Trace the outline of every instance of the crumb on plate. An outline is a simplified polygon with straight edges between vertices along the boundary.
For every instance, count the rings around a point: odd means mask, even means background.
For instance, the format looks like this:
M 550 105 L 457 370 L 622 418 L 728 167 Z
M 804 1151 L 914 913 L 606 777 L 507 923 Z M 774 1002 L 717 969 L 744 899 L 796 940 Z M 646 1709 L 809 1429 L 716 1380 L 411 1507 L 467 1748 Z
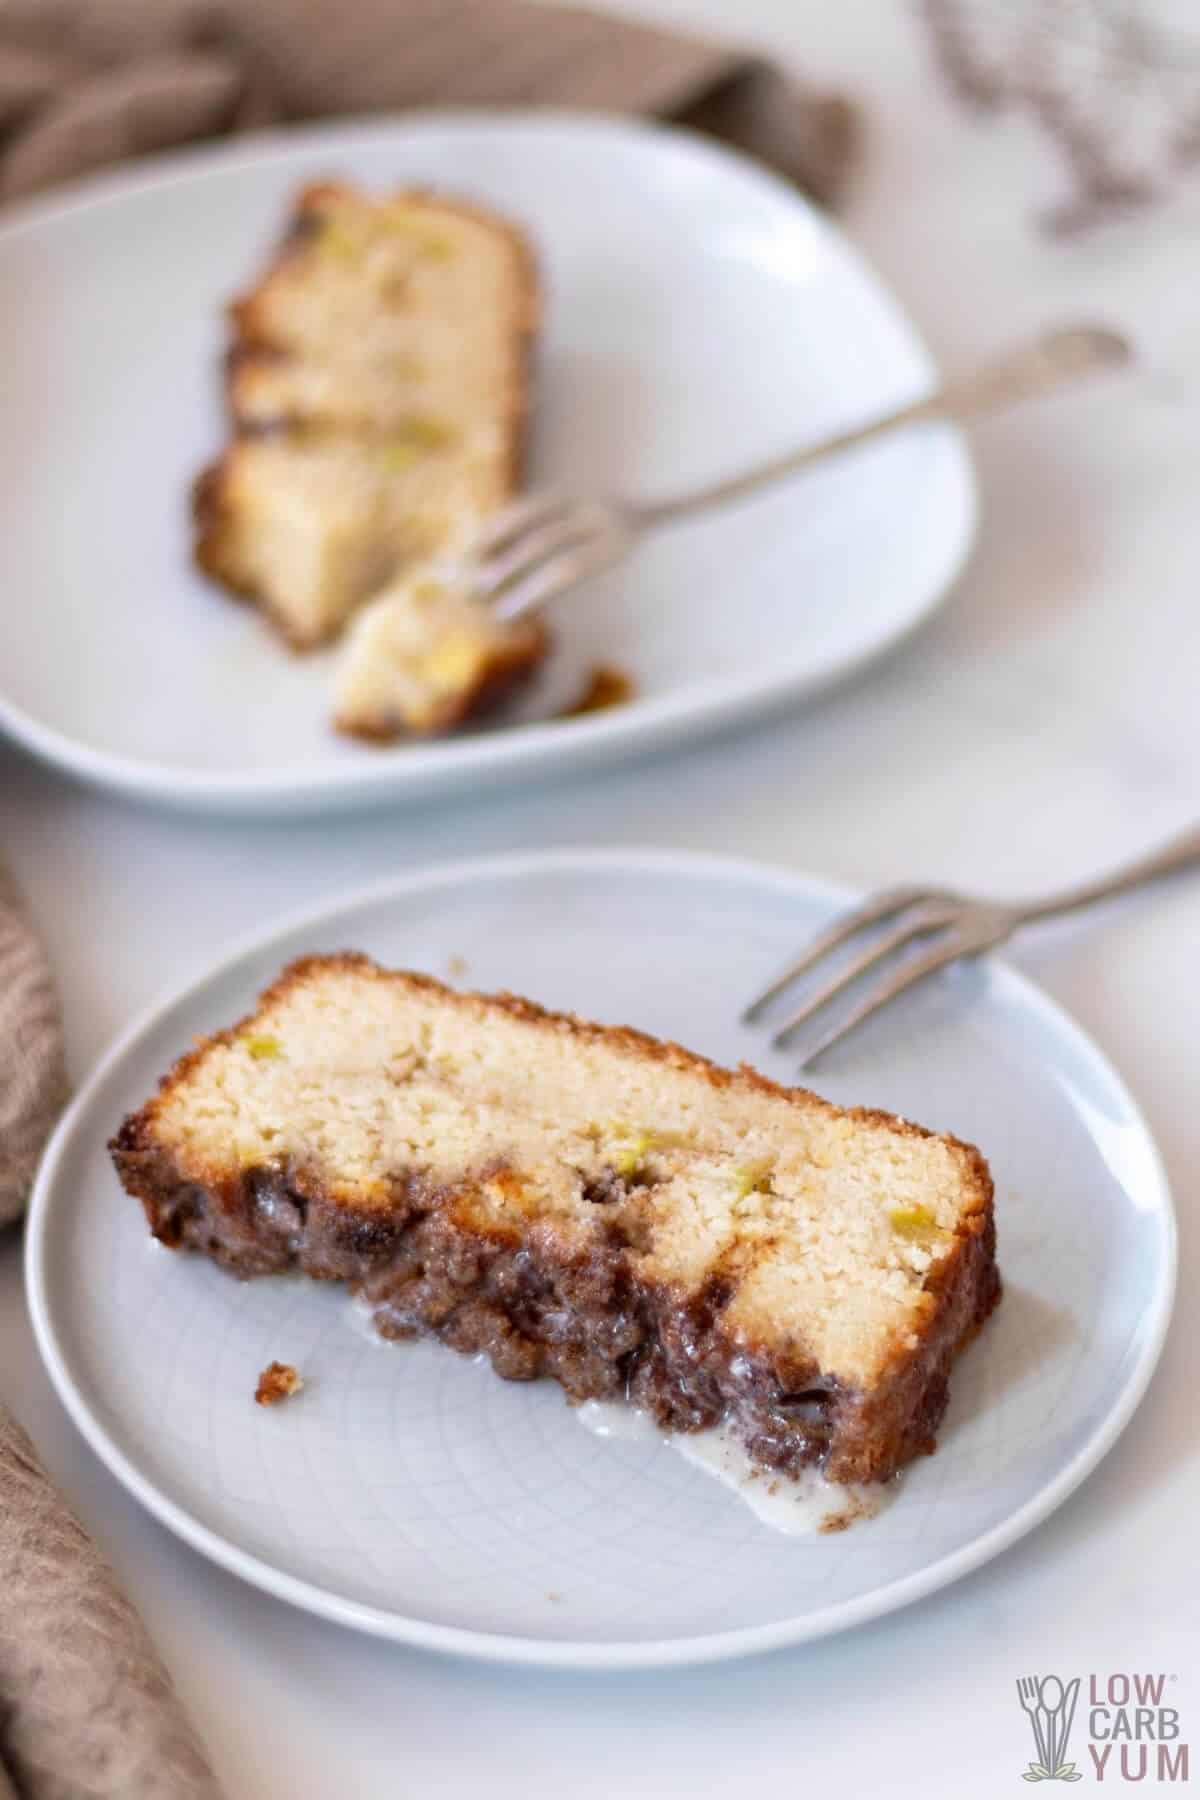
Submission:
M 263 1406 L 277 1405 L 302 1391 L 304 1384 L 302 1377 L 294 1366 L 273 1360 L 259 1375 L 255 1396 L 256 1403 Z

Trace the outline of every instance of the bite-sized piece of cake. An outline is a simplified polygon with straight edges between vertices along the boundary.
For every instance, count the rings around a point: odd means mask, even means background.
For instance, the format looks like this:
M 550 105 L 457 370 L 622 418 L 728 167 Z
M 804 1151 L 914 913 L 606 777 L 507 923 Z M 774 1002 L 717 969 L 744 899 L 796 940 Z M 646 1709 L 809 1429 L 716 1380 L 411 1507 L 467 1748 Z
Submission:
M 415 193 L 377 200 L 335 183 L 305 189 L 284 245 L 259 285 L 230 308 L 236 336 L 227 361 L 227 394 L 238 434 L 224 456 L 195 485 L 196 560 L 205 571 L 234 592 L 258 602 L 294 648 L 310 648 L 336 636 L 354 609 L 398 569 L 426 555 L 449 551 L 482 516 L 510 498 L 519 482 L 528 396 L 528 356 L 537 310 L 536 278 L 524 239 L 506 222 L 465 205 Z
M 204 569 L 235 592 L 259 603 L 292 647 L 309 650 L 337 636 L 354 610 L 405 564 L 455 549 L 481 517 L 507 495 L 501 459 L 476 454 L 469 458 L 432 442 L 413 451 L 409 438 L 399 437 L 384 444 L 364 444 L 351 440 L 290 441 L 270 438 L 238 440 L 198 483 L 195 498 L 197 560 Z
M 672 1430 L 698 1430 L 725 1419 L 760 1464 L 790 1471 L 815 1462 L 835 1481 L 883 1480 L 934 1443 L 953 1359 L 998 1298 L 991 1178 L 975 1149 L 876 1111 L 844 1111 L 801 1089 L 782 1089 L 745 1068 L 733 1072 L 631 1030 L 588 1024 L 515 998 L 458 993 L 425 976 L 389 971 L 349 954 L 305 959 L 285 970 L 248 1019 L 188 1052 L 112 1142 L 117 1169 L 162 1243 L 199 1249 L 242 1277 L 293 1269 L 351 1284 L 388 1337 L 432 1333 L 463 1353 L 485 1352 L 504 1377 L 554 1376 L 573 1400 L 629 1398 Z
M 349 629 L 335 688 L 335 724 L 341 732 L 380 741 L 445 732 L 497 705 L 539 665 L 546 653 L 549 636 L 539 620 L 527 617 L 508 623 L 496 620 L 487 604 L 472 596 L 468 583 L 453 571 L 431 563 L 398 578 L 359 611 Z

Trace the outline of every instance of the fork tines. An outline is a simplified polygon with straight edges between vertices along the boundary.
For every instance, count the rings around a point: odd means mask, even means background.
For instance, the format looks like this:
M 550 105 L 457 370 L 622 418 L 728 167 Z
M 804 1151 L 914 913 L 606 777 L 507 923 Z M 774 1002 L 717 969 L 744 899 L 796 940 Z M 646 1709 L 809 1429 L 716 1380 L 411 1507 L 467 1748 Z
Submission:
M 743 1022 L 754 1023 L 795 984 L 830 966 L 830 972 L 810 986 L 801 1004 L 780 1024 L 771 1042 L 776 1049 L 789 1046 L 836 1003 L 861 987 L 858 999 L 808 1039 L 799 1064 L 805 1068 L 848 1033 L 916 983 L 948 964 L 983 947 L 988 939 L 962 899 L 940 890 L 906 887 L 881 893 L 833 921 L 746 1009 Z M 926 936 L 935 940 L 923 949 L 916 948 Z
M 572 500 L 569 496 L 547 492 L 517 501 L 485 523 L 472 548 L 472 585 L 476 595 L 490 603 L 497 619 L 511 620 L 554 599 L 590 574 L 597 573 L 619 559 L 628 544 L 620 515 L 602 503 Z

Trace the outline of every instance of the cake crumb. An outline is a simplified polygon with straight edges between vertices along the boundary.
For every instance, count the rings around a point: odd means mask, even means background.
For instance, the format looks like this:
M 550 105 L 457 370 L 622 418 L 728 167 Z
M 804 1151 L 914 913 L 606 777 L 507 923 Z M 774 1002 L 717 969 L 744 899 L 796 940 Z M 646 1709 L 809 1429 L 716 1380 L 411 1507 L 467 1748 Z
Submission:
M 459 979 L 466 975 L 468 968 L 467 960 L 460 955 L 455 954 L 450 956 L 447 961 L 447 972 L 452 979 Z
M 581 716 L 627 703 L 636 696 L 636 687 L 631 677 L 615 666 L 602 664 L 593 666 L 586 679 L 580 694 L 557 716 L 564 719 Z
M 273 1360 L 259 1375 L 255 1396 L 256 1403 L 263 1406 L 272 1406 L 280 1404 L 301 1391 L 304 1385 L 302 1377 L 294 1366 Z

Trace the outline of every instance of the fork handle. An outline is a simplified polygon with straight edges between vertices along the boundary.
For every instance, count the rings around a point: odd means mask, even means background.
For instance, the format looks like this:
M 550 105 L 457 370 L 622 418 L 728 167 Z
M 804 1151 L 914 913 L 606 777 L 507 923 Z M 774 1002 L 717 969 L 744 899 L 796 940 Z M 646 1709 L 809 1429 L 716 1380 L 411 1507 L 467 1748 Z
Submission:
M 1123 366 L 1133 355 L 1130 340 L 1108 327 L 1084 324 L 1055 329 L 951 379 L 926 396 L 865 423 L 776 458 L 742 474 L 676 497 L 629 506 L 628 511 L 639 530 L 651 528 L 739 498 L 849 450 L 912 424 L 931 420 L 963 420 L 1049 391 L 1096 370 Z
M 1107 875 L 1079 885 L 1052 896 L 1015 907 L 1019 925 L 1067 913 L 1119 895 L 1153 881 L 1200 863 L 1200 824 L 1196 824 L 1160 848 Z

